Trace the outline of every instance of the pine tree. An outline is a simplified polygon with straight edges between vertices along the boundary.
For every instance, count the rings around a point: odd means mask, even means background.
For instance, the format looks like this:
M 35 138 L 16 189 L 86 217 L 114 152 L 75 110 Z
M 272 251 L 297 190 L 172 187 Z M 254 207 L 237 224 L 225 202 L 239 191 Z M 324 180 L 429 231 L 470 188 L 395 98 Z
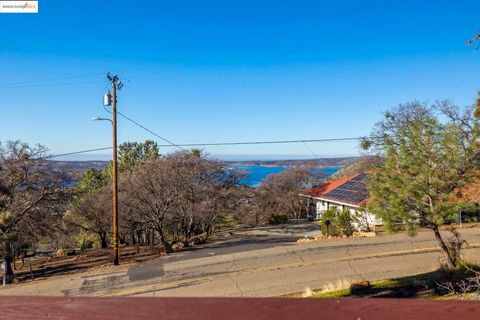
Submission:
M 443 102 L 432 107 L 418 103 L 405 104 L 385 114 L 385 119 L 377 124 L 370 140 L 362 145 L 380 152 L 384 158 L 384 163 L 372 172 L 368 185 L 369 193 L 368 210 L 382 219 L 386 229 L 394 232 L 404 228 L 412 237 L 420 226 L 431 229 L 444 255 L 447 268 L 454 268 L 458 261 L 458 254 L 440 232 L 439 226 L 455 221 L 459 211 L 462 187 L 478 178 L 479 150 L 478 118 L 473 116 L 473 108 L 468 108 L 463 111 L 447 102 Z M 442 122 L 435 111 L 439 111 L 449 120 Z

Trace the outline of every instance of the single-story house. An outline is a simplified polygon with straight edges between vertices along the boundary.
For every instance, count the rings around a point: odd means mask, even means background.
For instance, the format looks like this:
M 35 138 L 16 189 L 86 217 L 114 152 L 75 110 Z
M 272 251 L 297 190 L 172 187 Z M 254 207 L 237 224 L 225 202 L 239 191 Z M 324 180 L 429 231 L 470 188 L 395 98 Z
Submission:
M 356 173 L 333 181 L 329 181 L 319 187 L 315 187 L 308 190 L 302 195 L 308 198 L 310 202 L 309 217 L 315 219 L 321 219 L 323 213 L 332 207 L 336 207 L 340 210 L 349 209 L 352 215 L 363 209 L 361 206 L 368 198 L 368 192 L 366 186 L 367 173 Z M 383 222 L 372 214 L 365 212 L 363 216 L 365 221 L 369 226 L 374 228 L 377 225 L 381 225 Z
M 480 179 L 477 178 L 472 181 L 464 186 L 459 190 L 457 188 L 456 192 L 457 194 L 451 200 L 455 202 L 459 202 L 468 203 L 472 205 L 470 208 L 462 210 L 459 214 L 459 222 L 474 222 L 472 221 L 480 222 Z
M 321 219 L 323 213 L 333 206 L 340 210 L 349 209 L 353 216 L 358 210 L 365 210 L 362 205 L 368 200 L 368 193 L 366 184 L 366 180 L 368 173 L 363 173 L 358 173 L 346 176 L 337 180 L 329 181 L 318 187 L 308 189 L 302 196 L 307 197 L 309 201 L 308 217 L 312 219 Z M 456 190 L 459 196 L 451 199 L 451 201 L 469 203 L 475 205 L 468 211 L 462 210 L 459 214 L 458 221 L 480 221 L 480 179 L 476 179 L 465 186 L 460 190 Z M 382 220 L 367 211 L 363 215 L 364 221 L 372 229 L 383 224 Z

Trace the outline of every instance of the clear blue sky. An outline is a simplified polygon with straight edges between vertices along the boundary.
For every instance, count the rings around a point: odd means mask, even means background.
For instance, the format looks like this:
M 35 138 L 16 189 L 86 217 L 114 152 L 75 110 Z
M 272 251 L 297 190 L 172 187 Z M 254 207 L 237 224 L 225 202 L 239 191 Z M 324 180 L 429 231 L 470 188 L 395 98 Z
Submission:
M 110 129 L 107 124 L 89 121 L 91 117 L 106 114 L 102 107 L 102 96 L 107 86 L 103 73 L 110 71 L 120 74 L 126 84 L 119 97 L 119 110 L 176 143 L 321 138 L 358 136 L 368 134 L 373 124 L 380 119 L 383 111 L 399 103 L 413 100 L 432 101 L 448 98 L 460 104 L 472 104 L 480 85 L 480 52 L 464 44 L 480 27 L 480 1 L 470 1 L 368 1 L 201 1 L 195 0 L 138 2 L 134 1 L 81 1 L 39 0 L 39 15 L 0 14 L 1 41 L 0 45 L 0 140 L 17 139 L 46 145 L 53 154 L 110 145 Z M 205 148 L 214 155 L 243 155 L 247 157 L 260 157 L 264 155 L 312 155 L 304 145 L 282 145 Z M 309 144 L 317 156 L 358 154 L 355 143 Z M 83 83 L 74 85 L 43 85 L 1 89 L 10 83 L 89 74 L 97 75 L 60 81 L 52 83 Z M 146 132 L 120 119 L 119 141 L 155 139 Z

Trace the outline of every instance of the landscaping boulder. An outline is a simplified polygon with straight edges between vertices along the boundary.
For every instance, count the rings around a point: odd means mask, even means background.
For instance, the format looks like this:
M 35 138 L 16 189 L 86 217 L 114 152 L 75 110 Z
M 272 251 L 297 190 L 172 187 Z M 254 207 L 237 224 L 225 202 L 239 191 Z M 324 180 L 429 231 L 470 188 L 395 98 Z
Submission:
M 353 282 L 352 282 L 350 286 L 350 291 L 352 295 L 353 295 L 365 292 L 370 286 L 370 282 L 366 280 L 361 281 Z
M 188 239 L 188 243 L 191 245 L 204 244 L 206 242 L 207 234 L 208 233 L 204 233 L 190 238 Z
M 60 249 L 56 251 L 55 254 L 56 257 L 62 257 L 66 256 L 66 252 L 62 249 Z
M 185 247 L 184 243 L 180 241 L 178 242 L 177 242 L 173 244 L 172 243 L 172 248 L 175 250 L 177 250 Z

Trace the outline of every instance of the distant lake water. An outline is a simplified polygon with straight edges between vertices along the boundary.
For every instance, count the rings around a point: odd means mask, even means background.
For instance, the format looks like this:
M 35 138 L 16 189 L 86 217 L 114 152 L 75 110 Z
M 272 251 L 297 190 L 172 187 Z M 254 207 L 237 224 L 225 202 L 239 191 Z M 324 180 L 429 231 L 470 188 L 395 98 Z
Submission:
M 270 174 L 274 174 L 279 173 L 285 171 L 288 167 L 274 166 L 260 166 L 238 165 L 234 165 L 233 167 L 242 172 L 246 172 L 246 178 L 241 181 L 241 184 L 248 185 L 252 187 L 258 187 L 263 180 Z M 328 177 L 342 168 L 340 167 L 329 167 L 327 168 L 318 168 L 317 171 L 325 173 Z M 64 187 L 75 187 L 79 182 L 74 180 L 64 181 Z
M 274 166 L 258 166 L 238 165 L 233 166 L 238 170 L 246 173 L 246 178 L 240 183 L 254 187 L 258 187 L 263 180 L 270 174 L 274 174 L 279 173 L 285 171 L 288 167 Z M 340 167 L 331 167 L 327 168 L 318 168 L 319 172 L 323 172 L 328 176 L 333 174 L 342 168 Z

